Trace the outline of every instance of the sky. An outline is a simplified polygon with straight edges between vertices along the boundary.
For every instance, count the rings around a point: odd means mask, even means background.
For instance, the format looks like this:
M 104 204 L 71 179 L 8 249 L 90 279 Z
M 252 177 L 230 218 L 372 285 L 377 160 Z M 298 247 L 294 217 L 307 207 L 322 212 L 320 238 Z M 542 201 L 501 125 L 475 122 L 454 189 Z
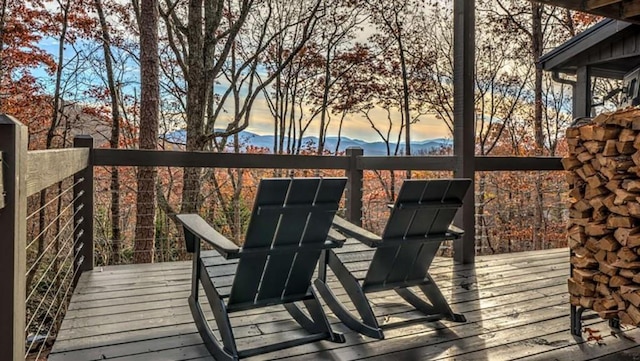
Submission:
M 411 130 L 412 140 L 417 141 L 440 138 L 452 138 L 445 124 L 433 115 L 424 115 L 420 121 L 412 125 Z M 382 140 L 364 117 L 353 115 L 346 118 L 343 125 L 342 135 L 354 139 L 359 139 L 367 141 L 380 141 Z M 252 120 L 247 130 L 257 134 L 264 135 L 273 134 L 273 120 L 272 116 L 263 100 L 257 100 L 252 111 Z M 338 132 L 339 120 L 338 116 L 333 116 L 328 132 L 328 136 L 337 136 Z M 375 118 L 380 119 L 380 124 L 383 125 L 387 124 L 386 117 L 386 112 L 379 110 L 373 110 L 372 113 Z M 305 134 L 311 136 L 317 136 L 319 132 L 318 121 L 314 121 Z M 392 139 L 397 139 L 397 126 L 392 133 Z M 395 122 L 397 125 L 400 121 L 399 113 Z M 386 133 L 386 128 L 383 128 L 383 133 Z
M 411 130 L 412 140 L 417 141 L 439 138 L 452 138 L 445 124 L 433 115 L 429 114 L 421 117 L 420 121 L 412 125 Z M 354 139 L 359 139 L 367 141 L 382 141 L 380 137 L 363 116 L 355 115 L 348 115 L 343 124 L 342 135 Z M 260 97 L 254 102 L 250 124 L 247 130 L 257 134 L 266 135 L 273 134 L 273 118 L 264 99 Z M 58 39 L 46 38 L 41 40 L 39 45 L 56 59 L 58 51 Z M 373 109 L 372 113 L 373 117 L 381 127 L 381 131 L 386 134 L 388 122 L 386 112 L 380 109 Z M 41 68 L 33 72 L 37 77 L 41 78 L 47 88 L 53 88 L 53 77 L 45 73 Z M 364 42 L 374 29 L 370 25 L 365 24 L 355 40 Z M 338 135 L 339 117 L 334 115 L 327 136 L 334 136 Z M 319 116 L 309 127 L 305 135 L 310 136 L 317 136 L 319 132 Z M 401 120 L 400 114 L 393 114 L 395 126 L 391 133 L 391 140 L 397 140 L 399 124 Z M 65 50 L 65 60 L 72 58 L 75 54 L 72 47 L 68 46 Z M 227 126 L 223 119 L 215 127 L 222 127 Z M 139 87 L 139 83 L 133 86 Z M 136 89 L 137 95 L 140 89 Z

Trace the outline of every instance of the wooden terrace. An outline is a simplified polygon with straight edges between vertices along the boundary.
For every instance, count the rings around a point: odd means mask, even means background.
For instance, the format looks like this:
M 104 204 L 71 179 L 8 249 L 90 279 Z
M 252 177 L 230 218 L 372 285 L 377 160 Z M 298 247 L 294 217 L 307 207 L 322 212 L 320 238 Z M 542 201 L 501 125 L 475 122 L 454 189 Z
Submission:
M 436 258 L 431 273 L 456 312 L 463 312 L 469 322 L 460 324 L 446 321 L 423 322 L 418 313 L 392 291 L 373 294 L 376 312 L 387 326 L 384 340 L 376 340 L 354 333 L 345 327 L 326 309 L 335 329 L 345 333 L 346 343 L 336 344 L 324 341 L 253 357 L 248 360 L 291 359 L 354 360 L 361 359 L 396 360 L 508 360 L 517 359 L 540 360 L 634 360 L 640 357 L 640 330 L 632 328 L 613 333 L 606 322 L 599 319 L 586 322 L 589 328 L 600 331 L 601 342 L 573 338 L 570 332 L 569 308 L 566 282 L 568 275 L 568 249 L 547 250 L 477 257 L 475 265 L 457 265 L 449 258 Z M 78 284 L 49 360 L 54 361 L 97 360 L 212 360 L 203 344 L 192 319 L 187 302 L 191 269 L 189 261 L 143 265 L 111 266 L 84 272 Z M 232 322 L 240 348 L 299 336 L 303 333 L 282 306 L 232 314 Z M 339 251 L 356 263 L 369 258 L 372 251 L 352 239 Z M 218 284 L 228 283 L 233 272 L 232 268 L 220 265 Z
M 0 278 L 10 292 L 1 294 L 0 328 L 13 335 L 16 352 L 24 351 L 25 307 L 24 289 L 26 229 L 26 197 L 69 177 L 73 178 L 74 228 L 71 273 L 78 281 L 65 317 L 49 358 L 53 361 L 93 360 L 212 360 L 197 331 L 187 303 L 191 270 L 190 262 L 93 267 L 93 168 L 97 166 L 189 166 L 210 167 L 343 169 L 348 178 L 345 215 L 355 221 L 361 218 L 363 170 L 371 169 L 453 170 L 456 157 L 367 157 L 355 148 L 342 157 L 321 157 L 91 149 L 91 138 L 77 138 L 73 149 L 27 152 L 26 147 L 26 128 L 5 116 L 0 133 L 11 147 L 3 150 L 3 160 L 7 166 L 4 187 L 6 198 L 0 217 L 3 233 L 19 256 L 12 256 L 11 252 L 0 253 L 0 269 L 13 276 Z M 475 257 L 475 263 L 462 263 L 454 258 L 437 258 L 430 272 L 455 311 L 465 314 L 468 323 L 426 322 L 393 292 L 371 294 L 378 318 L 386 327 L 384 340 L 371 339 L 349 331 L 325 308 L 335 329 L 345 333 L 346 344 L 334 344 L 323 341 L 259 356 L 252 359 L 273 359 L 280 358 L 345 360 L 375 358 L 384 359 L 439 359 L 492 360 L 525 358 L 546 360 L 633 359 L 640 356 L 640 332 L 635 328 L 612 334 L 606 322 L 598 320 L 587 321 L 588 328 L 600 330 L 601 343 L 571 337 L 567 283 L 569 273 L 568 250 L 561 249 Z M 240 348 L 299 337 L 297 326 L 281 306 L 232 314 L 231 320 Z M 477 157 L 477 170 L 561 170 L 560 158 Z M 364 273 L 365 259 L 370 259 L 372 251 L 350 239 L 339 251 Z M 212 271 L 218 284 L 227 286 L 235 269 L 223 265 Z M 472 241 L 453 248 L 455 252 L 474 246 Z

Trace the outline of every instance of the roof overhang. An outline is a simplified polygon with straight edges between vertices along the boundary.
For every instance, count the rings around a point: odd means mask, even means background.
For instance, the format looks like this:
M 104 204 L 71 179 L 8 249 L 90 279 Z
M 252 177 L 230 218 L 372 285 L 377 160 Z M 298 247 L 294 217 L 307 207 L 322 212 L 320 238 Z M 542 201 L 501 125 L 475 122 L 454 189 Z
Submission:
M 640 25 L 612 19 L 608 19 L 600 22 L 541 57 L 539 64 L 544 70 L 572 74 L 581 66 L 589 66 L 592 76 L 620 79 L 627 73 L 640 65 L 640 48 L 635 47 L 635 41 L 639 39 L 640 33 Z M 626 46 L 628 44 L 634 46 Z
M 566 8 L 592 14 L 609 18 L 627 21 L 633 23 L 640 24 L 640 0 L 536 0 L 537 2 Z

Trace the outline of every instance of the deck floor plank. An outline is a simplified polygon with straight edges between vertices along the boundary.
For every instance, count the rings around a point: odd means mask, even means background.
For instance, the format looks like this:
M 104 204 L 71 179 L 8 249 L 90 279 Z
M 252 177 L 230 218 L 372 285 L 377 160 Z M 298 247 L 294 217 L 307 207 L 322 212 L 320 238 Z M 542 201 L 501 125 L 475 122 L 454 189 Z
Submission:
M 599 320 L 589 321 L 589 327 L 600 329 L 604 337 L 604 346 L 571 337 L 569 330 L 569 311 L 566 281 L 568 274 L 568 250 L 560 249 L 477 257 L 476 265 L 454 265 L 451 259 L 438 257 L 434 261 L 430 273 L 456 312 L 464 313 L 469 322 L 463 324 L 447 322 L 424 322 L 418 313 L 393 292 L 372 293 L 368 295 L 380 321 L 386 325 L 385 340 L 375 340 L 355 334 L 345 327 L 327 310 L 329 318 L 335 329 L 345 333 L 347 343 L 337 344 L 323 341 L 254 357 L 248 360 L 288 359 L 348 360 L 371 359 L 380 360 L 413 359 L 436 360 L 503 360 L 520 359 L 533 360 L 594 359 L 621 360 L 637 358 L 640 354 L 640 344 L 619 335 L 613 337 L 606 322 Z M 193 322 L 186 300 L 190 288 L 191 262 L 185 261 L 144 265 L 108 266 L 83 274 L 74 295 L 49 359 L 53 361 L 90 360 L 212 360 L 204 347 Z M 251 348 L 305 334 L 282 307 L 269 307 L 230 314 L 239 348 Z M 349 242 L 339 251 L 356 274 L 364 275 L 371 251 L 356 243 Z M 212 253 L 207 260 L 210 273 L 216 276 L 215 283 L 223 290 L 228 289 L 235 269 L 234 262 L 224 260 Z M 328 279 L 338 297 L 346 301 L 347 297 L 330 274 Z M 640 329 L 630 328 L 621 332 L 640 341 Z

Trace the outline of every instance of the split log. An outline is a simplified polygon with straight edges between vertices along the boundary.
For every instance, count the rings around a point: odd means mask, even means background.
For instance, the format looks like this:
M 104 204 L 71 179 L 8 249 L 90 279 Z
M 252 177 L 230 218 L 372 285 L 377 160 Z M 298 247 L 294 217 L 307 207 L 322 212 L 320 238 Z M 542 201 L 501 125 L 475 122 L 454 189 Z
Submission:
M 601 153 L 605 156 L 615 156 L 619 155 L 617 144 L 619 143 L 615 140 L 611 139 L 612 140 L 607 140 L 604 147 Z M 575 151 L 575 146 L 574 149 Z
M 572 278 L 577 282 L 582 283 L 587 281 L 591 281 L 593 280 L 593 276 L 597 274 L 599 272 L 595 270 L 583 269 L 574 269 L 572 273 Z
M 593 296 L 595 293 L 596 287 L 595 283 L 591 282 L 577 282 L 570 278 L 568 281 L 568 285 L 569 293 L 576 296 Z
M 638 258 L 638 254 L 629 248 L 627 247 L 622 247 L 617 253 L 618 258 L 623 261 L 628 262 L 632 262 L 637 260 Z
M 624 324 L 640 325 L 640 107 L 631 107 L 617 112 L 600 114 L 590 123 L 581 122 L 576 126 L 567 129 L 566 136 L 570 154 L 561 161 L 567 171 L 566 180 L 569 185 L 568 221 L 567 238 L 571 253 L 572 272 L 568 284 L 571 304 L 596 311 L 603 318 L 608 319 L 616 317 Z
M 616 240 L 614 236 L 609 235 L 604 237 L 598 242 L 598 244 L 599 248 L 603 250 L 610 251 L 614 251 L 618 250 L 621 246 L 619 242 Z

